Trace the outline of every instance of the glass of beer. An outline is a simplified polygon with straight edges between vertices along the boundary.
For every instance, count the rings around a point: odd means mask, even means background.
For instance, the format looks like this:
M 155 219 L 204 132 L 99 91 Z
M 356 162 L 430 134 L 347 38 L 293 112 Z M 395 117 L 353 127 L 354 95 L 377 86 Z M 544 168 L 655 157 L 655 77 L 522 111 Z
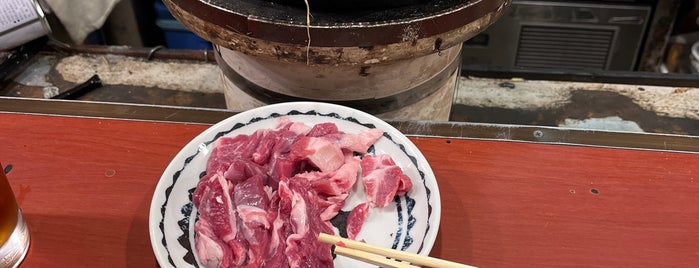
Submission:
M 16 202 L 14 195 L 4 171 L 1 163 L 0 166 L 0 267 L 17 267 L 24 258 L 27 252 L 30 242 L 28 229 L 22 217 L 21 212 Z

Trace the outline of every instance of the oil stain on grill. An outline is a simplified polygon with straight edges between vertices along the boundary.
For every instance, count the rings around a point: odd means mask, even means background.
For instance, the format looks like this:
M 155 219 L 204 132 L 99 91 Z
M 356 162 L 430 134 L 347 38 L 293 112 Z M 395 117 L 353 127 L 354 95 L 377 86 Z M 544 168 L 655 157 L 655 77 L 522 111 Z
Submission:
M 363 66 L 360 68 L 359 75 L 360 76 L 368 76 L 371 74 L 367 72 L 370 68 L 370 66 Z
M 441 50 L 442 42 L 443 44 L 443 39 L 441 38 L 437 38 L 435 41 L 434 49 L 435 51 L 439 51 Z

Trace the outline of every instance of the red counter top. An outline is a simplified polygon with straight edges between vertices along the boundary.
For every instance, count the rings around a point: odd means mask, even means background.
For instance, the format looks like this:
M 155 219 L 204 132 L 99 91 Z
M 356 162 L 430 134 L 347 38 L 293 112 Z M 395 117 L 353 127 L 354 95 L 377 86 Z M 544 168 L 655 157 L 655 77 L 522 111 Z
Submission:
M 442 218 L 438 238 L 432 251 L 432 256 L 483 267 L 692 267 L 699 263 L 699 204 L 699 154 L 650 150 L 620 149 L 510 141 L 410 136 L 412 140 L 426 156 L 437 177 L 442 199 Z M 161 173 L 180 148 L 210 125 L 131 120 L 0 113 L 0 162 L 12 167 L 8 175 L 31 232 L 31 247 L 22 267 L 157 267 L 148 234 L 148 212 L 152 194 Z

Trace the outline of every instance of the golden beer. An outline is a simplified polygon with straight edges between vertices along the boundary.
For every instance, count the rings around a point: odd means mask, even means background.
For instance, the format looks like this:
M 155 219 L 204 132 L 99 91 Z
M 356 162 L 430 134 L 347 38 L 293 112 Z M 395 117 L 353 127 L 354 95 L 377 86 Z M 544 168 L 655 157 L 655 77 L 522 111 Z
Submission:
M 16 267 L 24 258 L 28 249 L 30 240 L 28 230 L 26 224 L 23 219 L 8 180 L 1 163 L 0 165 L 0 267 Z
M 17 222 L 18 212 L 18 208 L 14 196 L 13 192 L 5 175 L 3 171 L 2 165 L 0 163 L 0 245 L 4 244 L 12 233 L 16 226 Z

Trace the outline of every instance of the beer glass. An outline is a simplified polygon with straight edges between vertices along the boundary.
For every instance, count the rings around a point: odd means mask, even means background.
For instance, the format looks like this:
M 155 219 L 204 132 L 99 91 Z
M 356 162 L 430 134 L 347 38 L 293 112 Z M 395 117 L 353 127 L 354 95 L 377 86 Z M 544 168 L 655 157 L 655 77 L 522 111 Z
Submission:
M 17 267 L 24 258 L 28 249 L 30 240 L 27 227 L 22 217 L 21 212 L 16 202 L 14 195 L 4 171 L 1 163 L 0 166 L 0 268 Z

